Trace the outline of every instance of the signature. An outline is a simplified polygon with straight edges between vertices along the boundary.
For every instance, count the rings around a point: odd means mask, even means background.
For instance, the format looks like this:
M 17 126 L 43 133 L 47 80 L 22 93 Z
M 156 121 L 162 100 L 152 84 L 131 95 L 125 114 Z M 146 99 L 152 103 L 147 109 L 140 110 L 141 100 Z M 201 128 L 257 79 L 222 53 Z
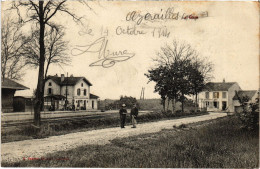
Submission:
M 107 37 L 102 37 L 89 44 L 90 45 L 80 46 L 78 45 L 77 47 L 72 49 L 71 53 L 75 56 L 77 55 L 81 55 L 85 53 L 98 53 L 98 58 L 100 59 L 90 64 L 89 66 L 101 66 L 105 68 L 108 68 L 114 66 L 117 62 L 121 62 L 126 61 L 136 55 L 134 54 L 136 53 L 130 53 L 126 50 L 120 51 L 113 51 L 107 50 L 107 48 L 108 40 L 105 38 Z

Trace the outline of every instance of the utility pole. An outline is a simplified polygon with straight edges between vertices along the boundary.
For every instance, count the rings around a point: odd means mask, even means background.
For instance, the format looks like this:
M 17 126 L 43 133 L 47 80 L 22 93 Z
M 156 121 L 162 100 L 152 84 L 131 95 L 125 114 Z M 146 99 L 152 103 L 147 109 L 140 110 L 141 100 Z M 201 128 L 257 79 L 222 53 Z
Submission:
M 142 87 L 140 96 L 140 100 L 142 100 L 143 87 Z
M 144 96 L 145 88 L 143 88 L 143 99 L 144 101 Z
M 144 100 L 144 93 L 145 89 L 146 88 L 142 87 L 140 98 L 140 100 Z
M 66 93 L 65 91 L 66 95 L 65 106 L 65 110 L 67 110 L 67 101 L 68 103 L 67 99 L 68 91 L 67 92 L 68 88 L 67 90 L 68 82 L 68 71 L 67 73 L 66 86 Z

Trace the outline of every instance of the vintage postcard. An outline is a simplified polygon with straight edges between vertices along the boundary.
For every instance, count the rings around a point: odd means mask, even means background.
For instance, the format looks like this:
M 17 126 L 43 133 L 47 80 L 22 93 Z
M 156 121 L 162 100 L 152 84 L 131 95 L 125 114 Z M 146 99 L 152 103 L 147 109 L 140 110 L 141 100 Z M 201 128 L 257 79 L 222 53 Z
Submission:
M 90 1 L 78 0 L 72 1 L 60 0 L 56 1 L 16 0 L 16 1 L 1 1 L 1 167 L 22 167 L 139 168 L 259 168 L 259 162 L 259 47 L 259 1 L 218 1 Z

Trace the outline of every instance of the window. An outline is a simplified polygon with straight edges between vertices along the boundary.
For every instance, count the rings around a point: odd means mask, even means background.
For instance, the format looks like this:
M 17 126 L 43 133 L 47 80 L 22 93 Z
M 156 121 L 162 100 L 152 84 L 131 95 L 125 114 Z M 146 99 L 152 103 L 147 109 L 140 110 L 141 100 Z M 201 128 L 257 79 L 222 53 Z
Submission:
M 48 94 L 52 94 L 52 88 L 48 88 Z
M 209 102 L 206 102 L 206 107 L 209 107 Z
M 80 96 L 80 89 L 77 89 L 77 95 Z
M 53 83 L 49 82 L 48 86 L 52 86 L 52 84 Z
M 83 87 L 83 83 L 81 83 L 81 87 Z
M 205 93 L 206 97 L 205 95 L 206 99 L 209 99 L 209 92 L 207 92 Z
M 84 90 L 84 96 L 88 95 L 87 94 L 87 90 L 85 88 Z
M 213 92 L 213 98 L 219 98 L 219 92 Z
M 226 92 L 222 92 L 222 98 L 226 98 L 227 96 L 226 97 Z

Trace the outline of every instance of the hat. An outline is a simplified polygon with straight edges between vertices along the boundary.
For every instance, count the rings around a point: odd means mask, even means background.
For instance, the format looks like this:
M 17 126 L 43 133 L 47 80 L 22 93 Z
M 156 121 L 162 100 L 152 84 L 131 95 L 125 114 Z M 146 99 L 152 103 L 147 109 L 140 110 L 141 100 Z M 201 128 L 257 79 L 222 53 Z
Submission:
M 127 105 L 123 104 L 122 103 L 122 107 L 125 107 Z

